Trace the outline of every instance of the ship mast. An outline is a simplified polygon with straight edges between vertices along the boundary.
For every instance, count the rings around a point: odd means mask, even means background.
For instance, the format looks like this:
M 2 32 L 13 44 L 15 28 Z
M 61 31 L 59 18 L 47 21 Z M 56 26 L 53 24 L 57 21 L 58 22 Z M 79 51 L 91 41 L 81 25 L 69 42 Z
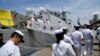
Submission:
M 62 9 L 61 8 L 62 12 L 64 11 L 63 6 L 63 0 L 61 0 L 62 4 L 61 2 L 61 7 Z

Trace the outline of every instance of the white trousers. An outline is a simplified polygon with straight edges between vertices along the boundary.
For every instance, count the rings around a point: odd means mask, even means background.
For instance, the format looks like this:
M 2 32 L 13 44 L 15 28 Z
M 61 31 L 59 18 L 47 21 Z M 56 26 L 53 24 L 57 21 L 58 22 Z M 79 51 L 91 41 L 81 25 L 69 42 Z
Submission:
M 81 56 L 82 46 L 81 44 L 75 44 L 74 47 L 75 47 L 76 55 L 77 56 Z
M 93 54 L 93 42 L 91 41 L 86 41 L 85 44 L 86 51 L 89 51 L 90 56 L 94 55 Z

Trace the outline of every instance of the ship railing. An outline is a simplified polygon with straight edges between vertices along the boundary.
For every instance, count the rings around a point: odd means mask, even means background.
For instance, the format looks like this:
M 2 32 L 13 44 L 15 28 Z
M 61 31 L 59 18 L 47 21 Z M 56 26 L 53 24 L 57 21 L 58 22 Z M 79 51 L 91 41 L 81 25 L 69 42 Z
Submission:
M 31 27 L 38 29 L 38 30 L 47 31 L 51 31 L 51 32 L 57 29 L 58 29 L 57 25 L 53 25 L 46 23 L 41 23 L 35 22 L 31 25 L 34 25 Z
M 58 29 L 59 29 L 60 26 L 56 24 L 52 24 L 54 25 L 46 23 L 33 22 L 30 20 L 31 21 L 27 21 L 27 27 L 26 28 L 30 29 L 34 29 L 46 32 L 53 32 Z

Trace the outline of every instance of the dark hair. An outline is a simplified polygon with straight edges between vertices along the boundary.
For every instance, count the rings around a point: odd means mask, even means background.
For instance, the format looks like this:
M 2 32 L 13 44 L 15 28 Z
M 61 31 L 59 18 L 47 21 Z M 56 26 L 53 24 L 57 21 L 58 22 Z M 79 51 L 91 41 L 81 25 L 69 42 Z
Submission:
M 68 30 L 67 29 L 63 29 L 63 33 L 66 34 L 67 34 Z
M 85 25 L 87 29 L 88 27 L 89 29 L 90 25 Z
M 78 26 L 74 26 L 76 30 L 79 30 L 80 27 Z
M 4 34 L 0 33 L 0 37 L 4 36 L 2 35 Z
M 60 34 L 55 34 L 56 36 L 57 41 L 55 42 L 59 44 L 60 40 L 62 40 L 64 37 L 63 33 L 58 33 Z
M 23 38 L 21 35 L 15 32 L 14 31 L 11 35 L 11 38 L 15 37 L 13 36 L 15 35 L 20 36 L 18 37 Z

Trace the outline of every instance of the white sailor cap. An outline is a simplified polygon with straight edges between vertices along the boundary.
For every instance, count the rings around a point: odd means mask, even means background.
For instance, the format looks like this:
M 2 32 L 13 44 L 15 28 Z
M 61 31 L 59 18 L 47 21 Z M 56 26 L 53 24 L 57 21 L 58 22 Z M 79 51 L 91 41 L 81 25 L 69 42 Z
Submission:
M 75 25 L 73 26 L 75 27 L 79 27 L 79 25 L 77 24 Z
M 61 29 L 67 29 L 67 27 L 61 27 Z
M 20 36 L 21 42 L 24 42 L 23 38 L 24 34 L 25 33 L 23 33 L 19 30 L 15 30 L 14 32 L 18 33 L 21 37 Z
M 24 33 L 20 32 L 22 31 L 16 30 L 14 31 L 16 32 L 22 36 L 24 36 Z
M 59 29 L 55 31 L 55 34 L 58 34 L 63 33 L 63 29 Z

